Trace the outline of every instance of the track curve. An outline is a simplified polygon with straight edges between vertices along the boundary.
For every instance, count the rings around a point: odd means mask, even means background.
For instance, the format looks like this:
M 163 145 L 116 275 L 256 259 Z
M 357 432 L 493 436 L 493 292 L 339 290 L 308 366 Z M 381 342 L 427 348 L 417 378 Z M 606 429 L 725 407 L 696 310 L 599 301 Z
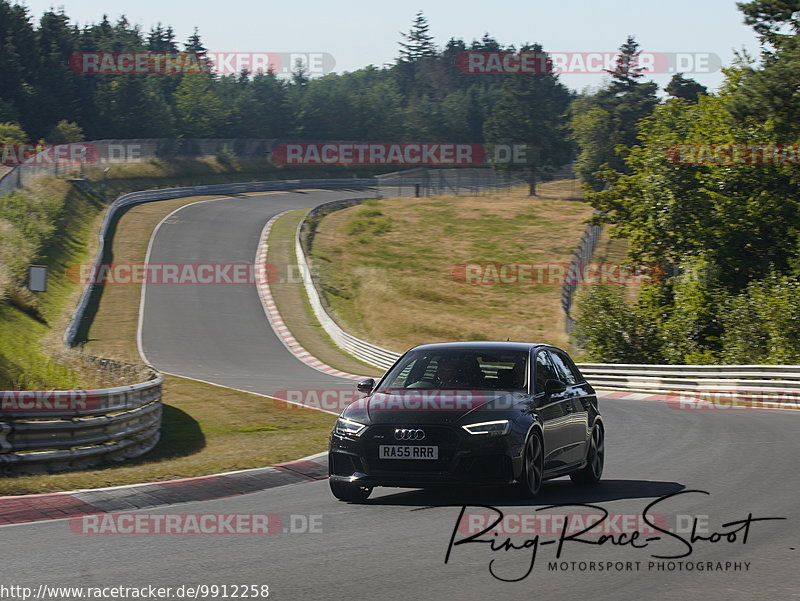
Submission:
M 278 532 L 268 536 L 201 536 L 83 535 L 74 533 L 65 520 L 0 527 L 6 550 L 3 572 L 12 584 L 37 586 L 43 582 L 63 586 L 269 584 L 272 598 L 305 600 L 356 599 L 595 599 L 599 600 L 800 599 L 796 575 L 800 542 L 800 477 L 797 470 L 800 412 L 678 410 L 660 402 L 601 400 L 607 431 L 606 473 L 597 488 L 576 487 L 565 478 L 548 482 L 534 504 L 505 489 L 422 491 L 379 488 L 363 506 L 335 502 L 324 481 L 303 483 L 225 499 L 176 505 L 158 513 L 219 512 L 274 512 L 291 531 L 292 515 L 321 516 L 321 533 Z M 141 339 L 149 361 L 165 371 L 261 393 L 293 386 L 354 386 L 311 369 L 290 355 L 269 328 L 254 289 L 236 286 L 165 286 L 148 288 Z M 747 542 L 696 542 L 692 555 L 680 561 L 749 562 L 747 571 L 688 571 L 647 569 L 652 554 L 681 554 L 685 545 L 665 535 L 642 550 L 629 545 L 565 543 L 561 562 L 641 562 L 641 570 L 561 570 L 547 569 L 556 556 L 555 545 L 541 545 L 531 575 L 519 582 L 500 582 L 488 572 L 492 558 L 496 574 L 510 578 L 524 574 L 530 561 L 530 551 L 490 551 L 487 544 L 454 546 L 449 563 L 443 562 L 461 505 L 494 506 L 505 512 L 532 512 L 552 504 L 592 503 L 614 514 L 639 515 L 652 500 L 674 493 L 682 493 L 656 508 L 674 528 L 681 514 L 708 520 L 708 532 L 731 530 L 721 525 L 753 516 L 788 519 L 752 523 Z M 153 238 L 151 262 L 251 262 L 263 223 L 278 212 L 342 197 L 340 193 L 315 192 L 230 199 L 193 205 L 177 212 Z M 559 513 L 580 513 L 586 509 L 565 507 Z M 533 535 L 512 539 L 519 545 Z

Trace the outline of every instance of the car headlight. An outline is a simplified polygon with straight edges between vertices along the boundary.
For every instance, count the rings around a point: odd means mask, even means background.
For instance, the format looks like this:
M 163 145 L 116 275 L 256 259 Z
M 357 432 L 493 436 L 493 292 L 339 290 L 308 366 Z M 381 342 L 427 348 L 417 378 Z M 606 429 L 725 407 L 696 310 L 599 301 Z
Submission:
M 341 417 L 336 420 L 334 431 L 337 435 L 344 436 L 359 436 L 366 426 L 365 425 L 346 418 Z
M 510 420 L 496 420 L 498 421 L 493 421 L 477 423 L 462 426 L 468 433 L 475 435 L 480 435 L 501 436 L 507 434 L 510 429 Z

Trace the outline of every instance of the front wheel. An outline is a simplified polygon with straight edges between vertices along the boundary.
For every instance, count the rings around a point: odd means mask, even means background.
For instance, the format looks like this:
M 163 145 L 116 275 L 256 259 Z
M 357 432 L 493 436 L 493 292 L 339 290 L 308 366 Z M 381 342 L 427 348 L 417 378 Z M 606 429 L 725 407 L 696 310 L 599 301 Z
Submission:
M 604 433 L 602 425 L 598 423 L 594 426 L 592 433 L 587 454 L 587 462 L 585 466 L 579 470 L 569 475 L 574 483 L 587 483 L 591 484 L 599 482 L 602 475 L 604 463 Z
M 356 484 L 328 480 L 332 494 L 338 499 L 342 501 L 353 502 L 363 502 L 368 498 L 372 491 L 372 487 L 360 486 Z
M 528 439 L 524 450 L 523 467 L 520 484 L 527 497 L 535 497 L 539 492 L 543 481 L 544 463 L 544 454 L 542 440 L 538 434 L 532 433 Z

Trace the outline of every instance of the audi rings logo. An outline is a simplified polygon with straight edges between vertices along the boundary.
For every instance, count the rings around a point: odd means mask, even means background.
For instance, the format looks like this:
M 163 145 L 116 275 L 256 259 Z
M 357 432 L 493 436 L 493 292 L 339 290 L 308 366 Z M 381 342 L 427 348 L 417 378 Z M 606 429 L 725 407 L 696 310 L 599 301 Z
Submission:
M 394 434 L 395 439 L 398 440 L 410 441 L 411 440 L 422 440 L 425 438 L 425 434 L 424 430 L 418 429 L 395 429 Z

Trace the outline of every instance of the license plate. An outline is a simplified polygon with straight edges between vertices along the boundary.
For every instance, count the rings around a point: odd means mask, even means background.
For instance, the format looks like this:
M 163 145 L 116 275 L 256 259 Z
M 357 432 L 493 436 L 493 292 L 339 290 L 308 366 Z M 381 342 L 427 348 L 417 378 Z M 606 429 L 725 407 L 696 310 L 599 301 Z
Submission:
M 438 446 L 406 445 L 379 445 L 379 459 L 396 459 L 413 460 L 417 459 L 424 460 L 438 460 Z

